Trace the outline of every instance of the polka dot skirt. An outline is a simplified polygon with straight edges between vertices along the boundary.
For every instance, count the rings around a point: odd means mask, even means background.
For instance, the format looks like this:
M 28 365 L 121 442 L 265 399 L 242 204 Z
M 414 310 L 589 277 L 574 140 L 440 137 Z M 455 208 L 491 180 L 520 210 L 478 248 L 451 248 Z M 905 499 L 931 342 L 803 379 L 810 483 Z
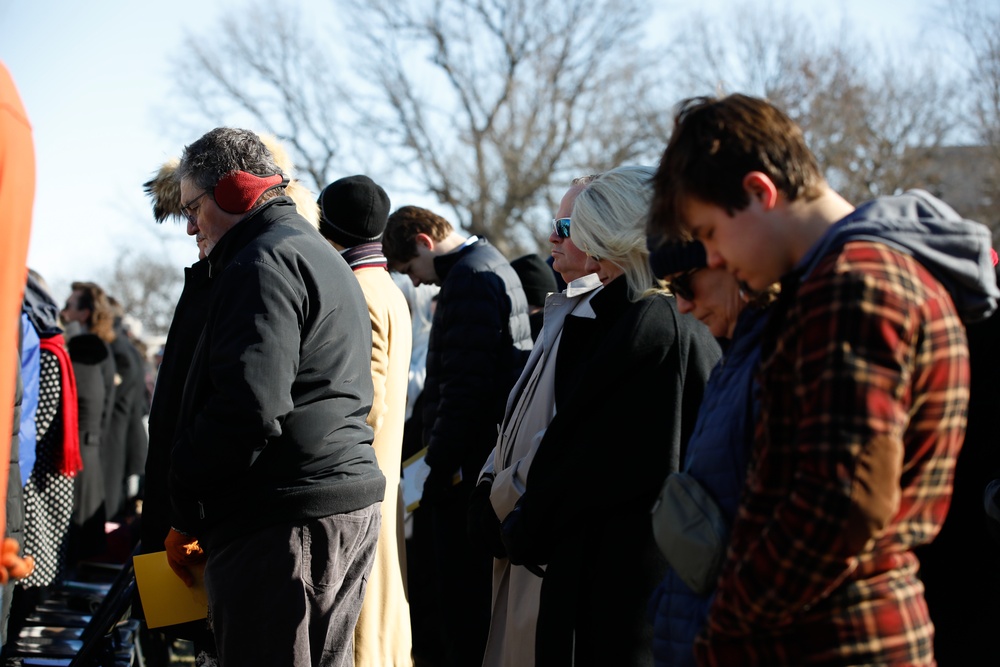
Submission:
M 62 576 L 66 563 L 66 547 L 74 494 L 74 479 L 59 473 L 63 444 L 63 423 L 61 389 L 61 372 L 57 358 L 50 351 L 42 350 L 40 357 L 40 381 L 36 419 L 37 437 L 35 465 L 24 489 L 25 511 L 24 553 L 34 557 L 35 569 L 30 576 L 18 583 L 25 587 L 48 586 Z

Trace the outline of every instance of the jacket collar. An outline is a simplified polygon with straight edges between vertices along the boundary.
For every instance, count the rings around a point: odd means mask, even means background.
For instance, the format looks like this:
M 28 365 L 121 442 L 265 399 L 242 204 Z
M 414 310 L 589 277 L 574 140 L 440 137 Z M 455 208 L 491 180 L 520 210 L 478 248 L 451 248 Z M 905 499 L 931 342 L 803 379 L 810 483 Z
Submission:
M 276 220 L 296 211 L 294 201 L 284 195 L 270 200 L 249 214 L 230 229 L 219 241 L 208 258 L 212 275 L 217 275 L 223 271 L 237 254 Z
M 436 256 L 433 260 L 435 271 L 440 280 L 443 282 L 447 274 L 460 260 L 471 249 L 487 245 L 488 241 L 484 238 L 480 237 L 473 237 L 464 245 L 448 253 Z
M 607 316 L 624 310 L 629 306 L 627 279 L 622 274 L 607 284 L 594 295 L 590 302 L 592 308 L 597 316 Z
M 62 332 L 59 322 L 59 308 L 49 293 L 29 274 L 27 280 L 22 306 L 22 312 L 26 313 L 39 336 L 46 337 Z

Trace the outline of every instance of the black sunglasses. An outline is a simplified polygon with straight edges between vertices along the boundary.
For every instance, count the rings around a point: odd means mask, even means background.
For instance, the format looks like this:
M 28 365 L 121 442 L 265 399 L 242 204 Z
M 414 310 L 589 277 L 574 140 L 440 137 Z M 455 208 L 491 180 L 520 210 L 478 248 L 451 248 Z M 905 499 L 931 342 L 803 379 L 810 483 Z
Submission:
M 697 268 L 685 272 L 671 279 L 665 281 L 668 288 L 673 294 L 688 301 L 694 301 L 695 297 L 692 283 L 693 275 L 701 269 Z
M 553 228 L 559 238 L 565 239 L 570 237 L 570 228 L 571 218 L 565 216 L 565 218 L 552 219 Z

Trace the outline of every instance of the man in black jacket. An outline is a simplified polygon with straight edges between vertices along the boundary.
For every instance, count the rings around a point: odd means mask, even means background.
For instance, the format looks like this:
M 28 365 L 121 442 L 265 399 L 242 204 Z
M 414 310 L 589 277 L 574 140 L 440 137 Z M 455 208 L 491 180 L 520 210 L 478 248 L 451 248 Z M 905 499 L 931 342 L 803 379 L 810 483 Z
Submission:
M 426 462 L 430 468 L 418 511 L 430 512 L 438 594 L 440 598 L 447 665 L 459 667 L 481 664 L 489 625 L 492 557 L 469 542 L 466 530 L 469 499 L 481 469 L 494 445 L 509 391 L 522 370 L 532 346 L 527 302 L 520 280 L 506 258 L 485 239 L 461 235 L 442 217 L 421 207 L 405 206 L 391 214 L 383 238 L 383 250 L 391 269 L 407 274 L 415 285 L 431 283 L 440 285 L 428 346 L 426 379 L 423 391 L 423 442 L 427 447 Z
M 353 632 L 374 554 L 385 484 L 371 445 L 373 434 L 366 421 L 374 397 L 370 368 L 371 329 L 364 297 L 346 262 L 296 210 L 294 202 L 282 194 L 288 181 L 259 137 L 246 129 L 216 128 L 186 148 L 178 168 L 182 208 L 209 262 L 210 278 L 207 315 L 184 383 L 169 477 L 172 528 L 166 542 L 168 562 L 188 586 L 194 582 L 193 564 L 204 557 L 209 610 L 222 665 L 351 665 Z

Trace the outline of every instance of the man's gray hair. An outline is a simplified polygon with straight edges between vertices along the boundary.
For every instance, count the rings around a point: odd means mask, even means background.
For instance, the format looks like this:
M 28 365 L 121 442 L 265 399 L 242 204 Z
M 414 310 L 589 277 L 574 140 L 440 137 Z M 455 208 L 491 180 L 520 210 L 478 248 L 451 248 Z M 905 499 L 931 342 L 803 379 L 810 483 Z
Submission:
M 233 172 L 242 171 L 263 177 L 276 175 L 282 173 L 271 153 L 258 135 L 251 131 L 237 128 L 219 127 L 210 131 L 185 148 L 176 172 L 177 182 L 187 178 L 198 188 L 211 191 L 224 176 Z

